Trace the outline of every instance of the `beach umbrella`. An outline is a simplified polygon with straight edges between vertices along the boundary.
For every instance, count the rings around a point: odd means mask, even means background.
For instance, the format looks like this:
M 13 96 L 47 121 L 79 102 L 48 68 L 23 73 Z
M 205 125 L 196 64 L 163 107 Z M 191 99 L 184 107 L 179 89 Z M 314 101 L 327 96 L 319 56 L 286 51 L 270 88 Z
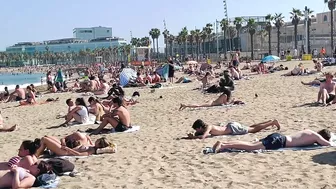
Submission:
M 126 86 L 129 82 L 130 80 L 135 79 L 136 79 L 137 75 L 137 74 L 133 69 L 129 68 L 124 68 L 120 74 L 120 84 L 122 87 Z
M 280 58 L 278 56 L 270 55 L 265 57 L 260 61 L 264 63 L 271 62 L 275 62 L 280 60 Z

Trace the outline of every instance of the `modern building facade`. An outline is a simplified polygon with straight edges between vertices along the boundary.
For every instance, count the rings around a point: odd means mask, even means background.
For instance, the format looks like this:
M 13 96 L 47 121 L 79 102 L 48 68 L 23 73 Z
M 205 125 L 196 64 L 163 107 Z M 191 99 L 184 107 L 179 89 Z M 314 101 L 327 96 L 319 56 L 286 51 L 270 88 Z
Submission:
M 79 39 L 82 40 L 87 40 L 89 41 L 93 39 L 102 38 L 108 38 L 112 37 L 112 28 L 110 27 L 104 27 L 98 26 L 100 27 L 82 28 L 74 28 L 73 31 L 73 38 Z
M 80 50 L 84 50 L 88 49 L 93 50 L 97 48 L 106 48 L 113 47 L 111 48 L 122 46 L 127 44 L 127 41 L 125 39 L 114 37 L 107 37 L 102 35 L 110 35 L 112 31 L 111 32 L 111 28 L 107 29 L 106 27 L 97 27 L 100 28 L 106 28 L 101 30 L 99 29 L 95 31 L 94 36 L 95 38 L 89 40 L 74 38 L 70 38 L 51 40 L 40 42 L 21 42 L 14 45 L 6 48 L 6 53 L 24 53 L 33 54 L 36 52 L 60 52 L 79 52 Z M 105 30 L 109 30 L 110 34 L 103 34 L 104 32 L 109 33 Z M 74 31 L 78 32 L 83 30 L 74 29 Z M 85 36 L 88 37 L 90 36 Z

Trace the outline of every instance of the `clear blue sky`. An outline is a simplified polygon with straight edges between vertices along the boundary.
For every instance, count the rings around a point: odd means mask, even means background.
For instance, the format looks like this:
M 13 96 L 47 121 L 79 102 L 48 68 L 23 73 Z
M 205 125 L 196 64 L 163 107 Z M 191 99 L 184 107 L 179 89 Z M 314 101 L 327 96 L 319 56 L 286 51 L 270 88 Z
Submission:
M 166 19 L 167 29 L 173 34 L 177 34 L 185 25 L 189 29 L 202 28 L 207 23 L 214 23 L 216 19 L 222 19 L 224 15 L 223 10 L 223 0 L 217 0 L 119 0 L 32 0 L 28 1 L 24 0 L 5 0 L 1 2 L 0 11 L 1 24 L 0 25 L 0 51 L 17 42 L 30 41 L 40 41 L 61 38 L 72 37 L 72 29 L 76 27 L 105 26 L 109 26 L 113 28 L 113 36 L 123 37 L 130 41 L 130 31 L 132 31 L 134 37 L 139 37 L 148 36 L 149 29 L 157 27 L 163 32 L 163 20 Z M 271 13 L 283 13 L 287 21 L 289 18 L 289 13 L 293 7 L 303 10 L 306 5 L 317 13 L 329 10 L 322 0 L 227 0 L 229 17 L 246 16 L 261 16 Z M 162 45 L 163 37 L 161 37 L 160 44 Z

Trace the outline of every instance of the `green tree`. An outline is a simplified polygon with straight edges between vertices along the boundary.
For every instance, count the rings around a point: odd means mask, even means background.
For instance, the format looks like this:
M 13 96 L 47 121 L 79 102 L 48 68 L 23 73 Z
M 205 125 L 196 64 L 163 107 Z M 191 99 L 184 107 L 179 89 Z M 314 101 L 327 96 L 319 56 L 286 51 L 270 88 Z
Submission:
M 275 13 L 274 18 L 274 22 L 275 26 L 277 29 L 277 52 L 279 57 L 280 53 L 280 34 L 281 34 L 280 30 L 281 28 L 284 24 L 284 15 L 283 17 L 282 13 Z
M 272 53 L 271 40 L 271 36 L 273 25 L 272 27 L 272 22 L 274 19 L 274 17 L 270 14 L 268 14 L 265 18 L 266 22 L 266 26 L 265 28 L 267 32 L 268 38 L 268 54 L 271 55 Z
M 294 44 L 295 44 L 294 46 L 296 50 L 298 45 L 297 32 L 297 27 L 302 16 L 303 16 L 302 12 L 298 9 L 293 8 L 292 11 L 291 13 L 290 11 L 290 18 L 292 21 L 293 26 L 294 24 Z
M 234 22 L 237 32 L 237 39 L 238 43 L 237 45 L 238 47 L 236 48 L 240 49 L 241 43 L 240 38 L 240 34 L 242 26 L 243 18 L 241 17 L 235 17 Z
M 251 38 L 250 37 L 251 41 L 251 58 L 253 61 L 254 57 L 254 42 L 253 37 L 254 39 L 254 35 L 256 32 L 256 23 L 254 19 L 252 18 L 250 18 L 247 23 L 247 27 Z

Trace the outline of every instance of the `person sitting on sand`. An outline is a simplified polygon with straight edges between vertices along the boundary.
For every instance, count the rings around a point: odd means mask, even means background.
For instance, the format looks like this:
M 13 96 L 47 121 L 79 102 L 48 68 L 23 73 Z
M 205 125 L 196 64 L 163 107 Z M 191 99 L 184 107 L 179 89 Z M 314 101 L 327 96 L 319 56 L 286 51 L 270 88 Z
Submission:
M 0 110 L 0 132 L 11 132 L 16 130 L 17 129 L 17 125 L 16 124 L 8 128 L 7 129 L 4 125 L 4 121 Z
M 184 110 L 186 108 L 195 108 L 208 107 L 219 106 L 231 104 L 237 105 L 240 104 L 244 104 L 244 102 L 240 101 L 236 101 L 234 100 L 230 101 L 231 97 L 231 91 L 227 89 L 224 89 L 224 90 L 223 94 L 222 94 L 214 101 L 210 104 L 195 105 L 191 105 L 181 104 L 179 110 Z
M 40 139 L 35 139 L 34 141 L 28 140 L 23 141 L 18 151 L 18 156 L 15 156 L 10 159 L 7 163 L 8 170 L 14 166 L 23 167 L 21 168 L 28 169 L 38 161 L 36 156 L 35 155 L 36 151 L 40 148 Z
M 229 71 L 225 70 L 224 73 L 223 71 L 224 77 L 220 79 L 219 83 L 220 91 L 224 91 L 224 89 L 230 89 L 228 90 L 233 91 L 235 89 L 233 80 L 231 78 L 229 74 Z
M 101 78 L 100 83 L 101 81 L 100 88 L 99 90 L 94 92 L 95 95 L 100 95 L 107 94 L 109 90 L 110 86 L 106 83 L 106 80 L 102 79 Z
M 79 80 L 77 78 L 74 83 L 73 89 L 77 89 L 80 88 Z
M 101 118 L 105 113 L 103 106 L 99 103 L 96 101 L 98 100 L 93 97 L 89 97 L 88 101 L 90 105 L 88 106 L 89 112 L 90 113 L 96 116 L 96 118 L 95 122 L 100 121 L 101 121 Z
M 37 164 L 37 162 L 28 169 L 27 170 L 23 168 L 15 166 L 9 170 L 0 170 L 0 188 L 10 188 L 14 189 L 23 188 L 31 188 L 34 184 L 37 176 L 48 173 L 52 171 L 52 166 L 46 162 L 42 161 Z
M 91 132 L 91 134 L 99 134 L 103 129 L 106 125 L 110 123 L 116 132 L 123 132 L 130 128 L 131 128 L 131 120 L 129 111 L 125 108 L 123 102 L 123 98 L 119 97 L 116 97 L 112 99 L 112 107 L 115 108 L 111 111 L 113 112 L 108 113 L 103 116 L 103 120 L 99 127 Z
M 14 92 L 12 92 L 9 96 L 9 100 L 8 98 L 7 102 L 10 102 L 14 100 L 16 101 L 20 101 L 26 99 L 25 92 L 25 90 L 19 87 L 21 86 L 17 85 L 16 86 Z
M 8 92 L 8 87 L 5 87 L 4 90 L 5 91 L 0 94 L 0 101 L 7 101 L 10 95 L 9 90 Z
M 229 69 L 231 76 L 234 80 L 238 80 L 242 78 L 241 75 L 241 73 L 237 72 L 240 70 L 236 69 L 234 68 L 236 67 L 230 66 Z
M 314 65 L 315 63 L 315 68 L 317 72 L 321 72 L 323 67 L 323 64 L 322 63 L 317 61 L 318 60 L 313 60 Z
M 302 75 L 305 71 L 302 63 L 301 62 L 298 66 L 294 66 L 296 67 L 291 71 L 283 75 L 284 76 L 293 76 Z
M 27 86 L 27 96 L 26 94 L 27 99 L 19 102 L 20 104 L 21 105 L 34 104 L 38 103 L 36 101 L 35 93 L 32 91 L 32 87 L 31 86 Z
M 251 151 L 256 150 L 276 150 L 282 148 L 299 147 L 312 145 L 317 144 L 323 146 L 333 146 L 334 144 L 329 141 L 331 137 L 330 131 L 326 129 L 321 130 L 317 132 L 307 129 L 306 130 L 300 131 L 291 135 L 284 135 L 277 133 L 273 133 L 262 139 L 256 142 L 233 141 L 227 142 L 223 142 L 217 141 L 213 147 L 212 150 L 213 153 L 218 153 L 226 149 L 231 149 Z
M 143 86 L 147 85 L 145 84 L 140 72 L 137 72 L 137 75 L 136 82 L 138 85 L 139 86 Z
M 161 78 L 159 74 L 155 71 L 153 72 L 152 83 L 157 83 L 161 82 Z
M 322 100 L 323 105 L 331 104 L 331 103 L 336 101 L 335 97 L 336 83 L 334 82 L 333 81 L 333 76 L 331 73 L 327 73 L 325 74 L 326 78 L 326 81 L 323 83 L 321 83 L 319 93 L 318 91 L 318 96 L 317 103 L 320 103 L 320 100 Z
M 147 84 L 151 84 L 152 82 L 152 78 L 148 72 L 146 72 L 146 75 L 144 79 L 145 79 L 145 83 Z
M 271 126 L 276 126 L 279 131 L 280 129 L 280 125 L 278 121 L 276 120 L 271 120 L 264 122 L 252 125 L 247 127 L 237 122 L 230 122 L 224 126 L 221 126 L 209 125 L 205 123 L 200 119 L 199 119 L 194 122 L 194 123 L 192 127 L 195 131 L 196 130 L 195 134 L 189 133 L 187 138 L 183 138 L 186 139 L 204 139 L 211 136 L 233 135 L 242 135 L 250 133 L 256 133 Z
M 111 153 L 115 153 L 116 149 L 114 144 L 110 142 L 104 137 L 97 139 L 93 144 L 89 136 L 78 132 L 75 133 L 60 140 L 55 137 L 50 136 L 46 136 L 41 138 L 41 147 L 36 151 L 36 156 L 39 157 L 43 154 L 46 149 L 50 150 L 52 153 L 58 156 L 88 156 L 94 154 Z
M 81 124 L 85 123 L 89 120 L 89 116 L 88 109 L 83 98 L 77 98 L 75 102 L 76 106 L 76 107 L 69 112 L 66 116 L 65 119 L 67 120 L 60 126 L 67 126 L 68 123 L 73 119 L 77 122 Z

